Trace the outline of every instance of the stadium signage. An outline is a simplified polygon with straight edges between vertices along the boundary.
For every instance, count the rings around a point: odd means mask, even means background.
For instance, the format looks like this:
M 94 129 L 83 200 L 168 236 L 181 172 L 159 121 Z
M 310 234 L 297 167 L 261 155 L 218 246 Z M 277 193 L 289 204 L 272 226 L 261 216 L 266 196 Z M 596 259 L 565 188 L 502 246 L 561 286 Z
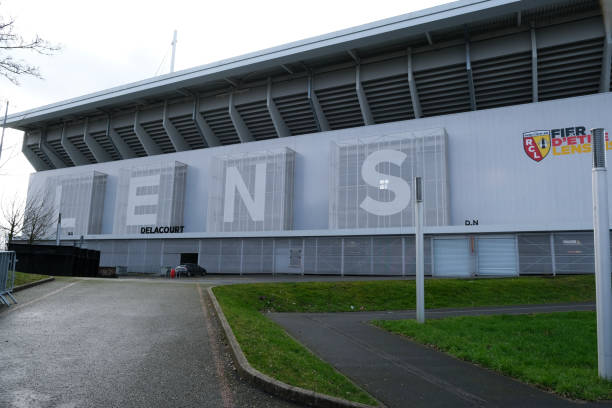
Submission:
M 140 232 L 142 234 L 155 234 L 176 233 L 183 233 L 184 227 L 185 226 L 156 226 L 154 227 L 141 227 Z
M 585 126 L 572 127 L 544 130 L 534 130 L 523 133 L 523 147 L 526 154 L 529 158 L 537 162 L 541 162 L 552 150 L 552 155 L 556 156 L 587 153 L 591 153 L 591 135 L 587 133 Z M 608 141 L 608 134 L 606 131 L 606 150 L 612 150 L 612 141 Z

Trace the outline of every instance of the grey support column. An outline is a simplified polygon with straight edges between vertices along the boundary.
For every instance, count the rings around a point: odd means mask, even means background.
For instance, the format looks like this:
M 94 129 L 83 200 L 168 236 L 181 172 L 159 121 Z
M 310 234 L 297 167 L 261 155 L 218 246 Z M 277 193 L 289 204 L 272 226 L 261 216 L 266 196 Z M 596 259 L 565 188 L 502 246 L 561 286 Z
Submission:
M 121 137 L 114 129 L 112 126 L 110 116 L 107 120 L 107 135 L 113 143 L 122 159 L 136 158 L 137 156 L 131 148 Z
M 470 44 L 469 40 L 466 35 L 465 47 L 466 59 L 466 69 L 469 89 L 470 101 L 471 110 L 477 110 L 475 91 L 471 63 L 471 59 Z
M 36 155 L 28 146 L 27 142 L 28 134 L 24 133 L 23 141 L 22 146 L 22 152 L 27 159 L 37 172 L 38 171 L 49 170 L 52 168 Z
M 192 115 L 192 119 L 194 122 L 199 133 L 205 142 L 208 147 L 212 147 L 219 146 L 220 144 L 219 140 L 210 127 L 199 112 L 199 107 L 200 103 L 199 96 L 196 95 L 194 99 L 194 106 Z
M 46 142 L 47 134 L 46 129 L 41 129 L 41 136 L 40 140 L 39 145 L 40 150 L 48 157 L 52 164 L 56 168 L 63 168 L 67 167 L 66 163 L 51 149 L 47 146 Z
M 85 165 L 90 163 L 83 155 L 73 144 L 67 137 L 66 133 L 66 124 L 64 123 L 62 128 L 61 141 L 61 145 L 64 149 L 72 161 L 76 165 Z
M 369 104 L 361 83 L 360 72 L 361 65 L 357 63 L 356 68 L 356 90 L 359 102 L 362 115 L 365 125 L 370 125 L 374 124 L 374 121 Z
M 84 123 L 83 134 L 85 144 L 92 153 L 97 163 L 112 161 L 111 157 L 99 144 L 89 133 L 89 121 L 87 118 Z
M 328 122 L 321 107 L 315 92 L 314 91 L 313 77 L 311 73 L 309 73 L 308 80 L 308 99 L 311 106 L 312 111 L 314 112 L 314 116 L 320 131 L 326 131 L 330 130 Z
M 137 137 L 144 148 L 148 156 L 162 154 L 162 150 L 160 148 L 147 133 L 140 123 L 139 116 L 139 111 L 135 111 L 134 124 L 133 129 Z
M 416 82 L 414 77 L 413 62 L 412 52 L 411 48 L 407 48 L 407 61 L 408 79 L 411 98 L 412 105 L 415 118 L 419 118 L 422 117 L 422 112 Z
M 241 117 L 234 104 L 234 95 L 232 92 L 229 97 L 229 113 L 231 120 L 242 143 L 250 142 L 255 140 L 251 134 L 248 128 Z
M 268 79 L 266 96 L 267 108 L 278 136 L 279 137 L 283 137 L 290 136 L 291 134 L 289 129 L 286 125 L 272 97 L 272 81 L 270 77 Z
M 189 145 L 185 141 L 182 135 L 178 131 L 169 119 L 168 114 L 168 102 L 167 99 L 164 103 L 163 116 L 162 124 L 165 131 L 169 137 L 174 147 L 176 152 L 190 150 Z
M 531 45 L 532 67 L 532 102 L 538 102 L 539 98 L 538 89 L 538 62 L 537 45 L 535 29 L 532 24 L 531 31 Z

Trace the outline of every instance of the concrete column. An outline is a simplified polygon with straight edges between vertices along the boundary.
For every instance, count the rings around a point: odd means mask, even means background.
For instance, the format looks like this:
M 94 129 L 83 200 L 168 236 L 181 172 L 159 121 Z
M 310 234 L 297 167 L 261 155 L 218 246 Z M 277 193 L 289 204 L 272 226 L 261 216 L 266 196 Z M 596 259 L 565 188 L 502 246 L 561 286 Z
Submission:
M 64 149 L 72 161 L 76 165 L 84 165 L 89 164 L 89 162 L 67 137 L 66 126 L 64 122 L 62 129 L 61 141 L 61 145 Z
M 210 127 L 206 122 L 200 113 L 199 108 L 200 103 L 199 96 L 196 95 L 194 99 L 194 106 L 192 116 L 194 122 L 199 133 L 208 147 L 213 147 L 221 145 L 217 137 L 214 133 Z
M 136 135 L 143 147 L 148 156 L 157 155 L 163 153 L 159 146 L 152 139 L 141 125 L 139 117 L 139 111 L 135 112 L 133 129 Z
M 289 129 L 286 125 L 272 97 L 272 83 L 271 78 L 268 78 L 267 91 L 266 97 L 267 107 L 269 113 L 278 136 L 279 137 L 283 137 L 290 136 L 291 134 Z
M 229 99 L 229 114 L 233 124 L 240 139 L 242 143 L 250 142 L 255 140 L 251 134 L 248 128 L 241 117 L 234 104 L 234 95 L 235 94 L 231 93 Z
M 189 145 L 185 141 L 183 137 L 174 126 L 169 119 L 168 112 L 168 102 L 167 99 L 164 103 L 163 116 L 162 124 L 166 133 L 169 137 L 174 148 L 176 152 L 190 150 Z
M 103 162 L 107 162 L 112 160 L 111 156 L 104 150 L 94 138 L 90 135 L 89 130 L 88 119 L 86 119 L 84 123 L 83 133 L 84 141 L 88 148 L 92 153 L 97 163 Z

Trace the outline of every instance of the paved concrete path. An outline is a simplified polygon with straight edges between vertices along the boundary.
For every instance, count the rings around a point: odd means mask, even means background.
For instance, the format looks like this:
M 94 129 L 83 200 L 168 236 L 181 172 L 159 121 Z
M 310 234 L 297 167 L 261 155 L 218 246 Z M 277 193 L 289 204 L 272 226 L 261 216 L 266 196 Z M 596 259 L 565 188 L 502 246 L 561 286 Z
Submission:
M 0 407 L 219 407 L 295 407 L 295 405 L 279 400 L 244 383 L 236 375 L 208 301 L 197 284 L 164 284 L 144 282 L 125 282 L 114 280 L 74 280 L 61 279 L 17 293 L 20 304 L 10 308 L 0 308 Z
M 368 324 L 372 320 L 400 319 L 415 318 L 414 311 L 394 312 L 316 313 L 309 314 L 293 313 L 274 313 L 267 315 L 280 324 L 292 335 L 323 359 L 330 363 L 389 407 L 454 407 L 575 407 L 600 406 L 604 404 L 588 404 L 570 401 L 521 383 L 510 378 L 459 360 Z M 438 318 L 462 315 L 504 314 L 521 314 L 535 312 L 551 312 L 575 310 L 595 310 L 592 303 L 573 304 L 478 308 L 454 310 L 427 310 L 427 318 Z

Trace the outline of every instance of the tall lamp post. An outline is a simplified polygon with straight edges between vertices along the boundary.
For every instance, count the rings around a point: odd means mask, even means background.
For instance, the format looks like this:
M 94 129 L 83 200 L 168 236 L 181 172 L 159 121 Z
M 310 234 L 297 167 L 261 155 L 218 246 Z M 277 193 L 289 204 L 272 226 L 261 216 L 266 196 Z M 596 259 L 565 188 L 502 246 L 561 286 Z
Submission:
M 424 254 L 423 219 L 423 200 L 422 177 L 415 177 L 414 182 L 414 213 L 415 235 L 416 269 L 416 317 L 418 323 L 425 323 L 424 293 Z
M 600 377 L 608 380 L 612 379 L 612 297 L 610 261 L 610 235 L 608 211 L 608 193 L 606 159 L 606 148 L 605 131 L 601 128 L 591 129 L 593 158 L 592 179 L 593 213 L 596 288 L 597 341 L 598 361 L 598 372 Z

